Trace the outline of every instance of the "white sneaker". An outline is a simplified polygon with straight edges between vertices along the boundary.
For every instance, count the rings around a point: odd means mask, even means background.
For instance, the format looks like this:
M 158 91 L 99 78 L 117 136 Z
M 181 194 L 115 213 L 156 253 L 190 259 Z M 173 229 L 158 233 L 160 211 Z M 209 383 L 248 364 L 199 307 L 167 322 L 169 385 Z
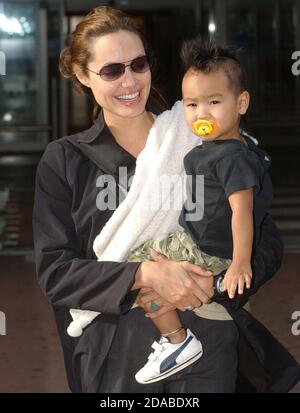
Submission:
M 136 373 L 135 378 L 139 383 L 144 384 L 152 383 L 163 379 L 183 369 L 197 360 L 202 356 L 203 352 L 201 343 L 188 328 L 187 330 L 187 337 L 183 342 L 176 344 L 171 343 L 167 338 L 162 336 L 159 342 L 153 342 L 152 347 L 155 351 L 151 353 L 145 366 Z

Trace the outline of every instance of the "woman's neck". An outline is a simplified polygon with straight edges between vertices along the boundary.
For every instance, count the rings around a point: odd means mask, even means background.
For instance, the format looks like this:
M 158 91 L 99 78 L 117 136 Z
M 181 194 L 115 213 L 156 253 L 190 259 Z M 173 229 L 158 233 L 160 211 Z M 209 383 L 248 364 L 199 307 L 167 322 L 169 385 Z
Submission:
M 137 157 L 144 147 L 145 146 L 150 129 L 154 121 L 154 116 L 149 112 L 145 111 L 140 115 L 133 118 L 111 117 L 104 112 L 104 118 L 106 123 L 118 144 L 135 157 Z

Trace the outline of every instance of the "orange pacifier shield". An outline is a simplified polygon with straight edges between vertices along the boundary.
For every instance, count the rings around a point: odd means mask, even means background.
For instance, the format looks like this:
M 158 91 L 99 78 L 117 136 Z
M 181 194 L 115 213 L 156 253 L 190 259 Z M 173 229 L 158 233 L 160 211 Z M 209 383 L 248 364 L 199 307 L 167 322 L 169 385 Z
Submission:
M 206 120 L 202 119 L 199 119 L 193 123 L 194 130 L 198 136 L 207 136 L 213 133 L 216 129 L 216 125 L 211 121 Z

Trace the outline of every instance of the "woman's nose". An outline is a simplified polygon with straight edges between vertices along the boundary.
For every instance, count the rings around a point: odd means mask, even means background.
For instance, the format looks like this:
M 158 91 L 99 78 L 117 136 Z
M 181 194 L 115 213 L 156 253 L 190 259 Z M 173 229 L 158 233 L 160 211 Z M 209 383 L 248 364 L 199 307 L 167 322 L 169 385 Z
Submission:
M 125 87 L 133 86 L 135 83 L 135 79 L 134 74 L 129 65 L 127 68 L 126 66 L 125 72 L 122 79 L 122 86 Z

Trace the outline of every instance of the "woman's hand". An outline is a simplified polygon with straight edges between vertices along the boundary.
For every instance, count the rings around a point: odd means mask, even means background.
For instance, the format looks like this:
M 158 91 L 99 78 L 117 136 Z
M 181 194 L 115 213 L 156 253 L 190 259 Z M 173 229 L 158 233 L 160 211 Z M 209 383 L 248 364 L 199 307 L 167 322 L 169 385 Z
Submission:
M 132 289 L 145 287 L 149 287 L 155 291 L 162 299 L 182 311 L 186 311 L 187 307 L 194 308 L 199 307 L 204 303 L 208 303 L 213 292 L 204 290 L 201 285 L 201 278 L 205 280 L 206 288 L 209 283 L 212 287 L 212 280 L 211 273 L 203 269 L 199 266 L 186 261 L 175 261 L 169 260 L 165 257 L 152 251 L 151 256 L 157 262 L 148 261 L 142 263 L 136 275 L 136 281 Z
M 157 318 L 172 310 L 176 309 L 175 305 L 171 304 L 159 296 L 157 292 L 156 292 L 150 288 L 142 288 L 139 293 L 136 299 L 136 303 L 142 308 L 143 308 L 146 314 L 146 317 L 153 318 L 151 319 Z M 158 308 L 155 312 L 151 307 L 151 303 L 155 303 Z

